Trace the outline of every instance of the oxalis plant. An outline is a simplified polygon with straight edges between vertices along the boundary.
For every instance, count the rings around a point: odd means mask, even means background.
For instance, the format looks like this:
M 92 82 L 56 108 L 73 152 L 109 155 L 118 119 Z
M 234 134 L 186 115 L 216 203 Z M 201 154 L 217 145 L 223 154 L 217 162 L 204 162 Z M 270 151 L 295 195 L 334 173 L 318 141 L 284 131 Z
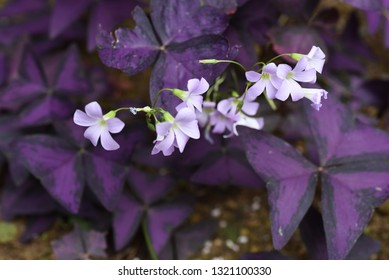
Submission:
M 0 166 L 4 166 L 1 202 L 1 218 L 10 221 L 21 216 L 26 219 L 26 229 L 20 241 L 28 242 L 60 221 L 71 224 L 70 232 L 52 242 L 55 257 L 65 259 L 107 258 L 107 252 L 123 252 L 135 243 L 147 248 L 146 256 L 155 259 L 188 259 L 203 246 L 218 228 L 214 221 L 188 222 L 197 203 L 187 185 L 210 188 L 230 186 L 256 188 L 266 187 L 270 212 L 271 235 L 274 251 L 242 254 L 242 259 L 290 259 L 279 252 L 298 230 L 310 257 L 314 259 L 366 259 L 379 250 L 378 242 L 367 236 L 365 230 L 376 208 L 389 198 L 389 135 L 384 129 L 387 125 L 387 80 L 379 76 L 372 78 L 366 74 L 366 60 L 374 62 L 374 55 L 358 33 L 359 21 L 354 11 L 366 14 L 368 26 L 366 32 L 375 33 L 381 21 L 386 33 L 385 1 L 343 1 L 356 8 L 347 15 L 342 31 L 336 24 L 341 16 L 336 6 L 329 6 L 322 1 L 191 0 L 111 1 L 68 1 L 21 1 L 7 3 L 0 15 L 6 18 L 0 40 L 0 117 Z M 129 75 L 141 74 L 148 78 L 148 101 L 114 93 L 106 77 L 117 82 L 124 77 L 119 71 Z M 115 28 L 132 12 L 133 28 Z M 99 62 L 79 47 L 91 52 L 96 48 Z M 237 244 L 230 240 L 229 247 L 235 250 Z

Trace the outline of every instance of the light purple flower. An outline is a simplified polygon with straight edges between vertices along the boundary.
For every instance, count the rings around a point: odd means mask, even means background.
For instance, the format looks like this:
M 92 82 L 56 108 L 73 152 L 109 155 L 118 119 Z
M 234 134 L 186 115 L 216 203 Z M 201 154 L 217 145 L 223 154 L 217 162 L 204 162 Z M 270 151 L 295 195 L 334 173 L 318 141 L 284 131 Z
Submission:
M 254 99 L 264 92 L 265 88 L 267 96 L 271 99 L 274 99 L 278 88 L 281 86 L 282 80 L 277 77 L 277 67 L 274 63 L 270 63 L 263 68 L 262 73 L 259 73 L 254 71 L 250 71 L 246 72 L 246 79 L 251 82 L 256 83 L 248 89 L 247 94 L 252 100 Z
M 323 89 L 311 88 L 302 88 L 304 95 L 304 97 L 312 101 L 312 102 L 311 106 L 317 110 L 318 111 L 319 111 L 322 105 L 321 102 L 321 98 L 327 99 L 327 94 L 328 92 Z
M 157 137 L 155 141 L 154 140 L 155 145 L 152 151 L 153 155 L 158 153 L 162 151 L 165 156 L 170 156 L 173 152 L 175 147 L 178 147 L 179 151 L 182 153 L 189 139 L 190 138 L 199 139 L 200 135 L 198 126 L 198 122 L 196 119 L 196 115 L 194 111 L 188 108 L 183 108 L 179 111 L 174 119 L 169 113 L 165 112 L 164 116 L 166 121 L 157 123 L 156 127 Z
M 225 132 L 226 130 L 231 132 L 233 129 L 234 123 L 238 121 L 239 119 L 239 115 L 235 112 L 236 110 L 236 105 L 234 110 L 230 110 L 232 109 L 232 100 L 235 100 L 235 98 L 228 98 L 230 99 L 225 99 L 220 101 L 217 105 L 217 110 L 214 111 L 210 116 L 209 124 L 214 127 L 213 128 L 212 132 L 217 134 L 221 134 Z
M 112 137 L 110 133 L 119 133 L 124 127 L 124 123 L 119 119 L 111 115 L 103 115 L 102 110 L 99 104 L 95 101 L 90 103 L 85 106 L 85 112 L 78 110 L 74 113 L 73 120 L 78 126 L 88 127 L 84 133 L 84 137 L 90 140 L 95 147 L 101 138 L 101 144 L 104 149 L 109 151 L 113 150 L 117 150 L 120 146 Z
M 275 96 L 278 100 L 284 101 L 291 95 L 293 101 L 297 101 L 303 98 L 304 94 L 300 85 L 297 81 L 301 82 L 305 82 L 314 83 L 316 80 L 316 71 L 313 69 L 305 70 L 307 63 L 307 59 L 304 55 L 298 62 L 293 70 L 289 65 L 284 64 L 280 64 L 277 69 L 277 76 L 283 80 L 283 81 Z
M 243 126 L 258 130 L 262 129 L 264 125 L 264 119 L 261 117 L 255 117 L 249 116 L 241 112 L 239 113 L 240 117 L 239 120 L 235 123 L 234 124 L 233 129 L 233 133 L 238 136 L 237 127 L 238 126 Z
M 305 57 L 307 58 L 307 66 L 306 64 L 305 70 L 314 69 L 319 73 L 321 74 L 325 61 L 325 55 L 324 53 L 319 47 L 313 46 L 310 51 Z
M 198 111 L 202 111 L 203 96 L 201 95 L 204 94 L 209 89 L 209 85 L 207 81 L 203 78 L 200 79 L 202 80 L 196 79 L 189 79 L 187 85 L 188 91 L 184 91 L 177 89 L 173 89 L 172 92 L 184 102 L 179 105 L 178 105 L 176 109 L 179 110 L 183 108 L 183 107 L 187 107 L 193 110 L 194 110 L 195 107 Z
M 252 116 L 257 113 L 259 106 L 258 102 L 254 102 L 248 98 L 246 98 L 240 111 L 237 110 L 238 104 L 242 102 L 242 99 L 231 98 L 222 100 L 218 103 L 217 110 L 211 115 L 210 124 L 214 126 L 212 132 L 221 134 L 226 131 L 231 132 L 225 136 L 229 137 L 233 135 L 238 135 L 236 127 L 240 125 L 241 126 L 246 126 L 255 129 L 261 129 L 263 126 L 263 118 L 256 118 Z
M 204 127 L 208 124 L 210 119 L 210 115 L 215 111 L 215 106 L 216 106 L 215 102 L 209 101 L 204 101 L 203 104 L 203 108 L 202 112 L 196 112 L 196 117 L 198 121 L 199 127 Z

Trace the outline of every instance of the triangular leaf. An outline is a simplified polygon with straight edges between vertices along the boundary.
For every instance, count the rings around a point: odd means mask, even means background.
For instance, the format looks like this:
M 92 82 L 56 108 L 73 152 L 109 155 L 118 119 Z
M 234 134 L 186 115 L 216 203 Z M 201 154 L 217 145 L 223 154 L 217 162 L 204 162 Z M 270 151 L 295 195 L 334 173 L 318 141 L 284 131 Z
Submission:
M 184 222 L 189 215 L 191 213 L 192 209 L 189 205 L 181 203 L 170 203 L 156 206 L 149 210 L 147 216 L 146 221 L 149 234 L 151 239 L 152 245 L 158 255 L 167 243 L 170 237 L 174 230 Z
M 242 136 L 242 141 L 246 151 L 246 155 L 251 165 L 254 169 L 267 183 L 271 216 L 273 243 L 276 249 L 282 248 L 288 241 L 298 226 L 313 200 L 317 182 L 317 176 L 315 166 L 302 157 L 292 146 L 278 138 L 265 132 L 257 131 L 246 128 L 238 129 Z
M 130 241 L 134 235 L 140 224 L 143 211 L 141 204 L 134 199 L 133 197 L 126 193 L 123 193 L 119 202 L 118 201 L 118 206 L 114 214 L 113 221 L 114 241 L 116 250 L 120 250 L 124 248 Z
M 66 235 L 59 239 L 52 242 L 52 246 L 57 259 L 69 260 L 76 259 L 89 259 L 92 257 L 106 258 L 106 254 L 105 251 L 107 246 L 104 233 L 93 231 L 86 231 L 76 227 L 72 232 Z

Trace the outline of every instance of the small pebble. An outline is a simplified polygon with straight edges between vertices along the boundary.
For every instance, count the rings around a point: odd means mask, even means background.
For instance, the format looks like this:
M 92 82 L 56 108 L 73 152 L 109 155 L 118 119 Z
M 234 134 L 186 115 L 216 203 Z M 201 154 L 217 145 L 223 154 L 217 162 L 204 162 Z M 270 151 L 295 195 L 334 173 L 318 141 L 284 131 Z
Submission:
M 226 228 L 227 226 L 227 222 L 225 220 L 221 220 L 219 223 L 219 227 L 222 228 Z
M 216 218 L 220 216 L 221 214 L 221 209 L 219 208 L 214 208 L 213 210 L 212 208 L 211 215 L 212 217 Z
M 239 236 L 237 240 L 239 242 L 237 243 L 243 244 L 247 244 L 248 242 L 248 237 L 244 235 L 240 235 L 242 236 Z

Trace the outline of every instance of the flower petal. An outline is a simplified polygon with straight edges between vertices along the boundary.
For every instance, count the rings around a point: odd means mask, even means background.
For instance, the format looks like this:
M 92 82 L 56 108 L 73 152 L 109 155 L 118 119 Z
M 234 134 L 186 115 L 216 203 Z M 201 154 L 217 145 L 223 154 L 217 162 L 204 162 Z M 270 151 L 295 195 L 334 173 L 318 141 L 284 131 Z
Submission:
M 304 97 L 304 93 L 302 87 L 296 81 L 292 80 L 290 80 L 289 83 L 289 87 L 291 95 L 292 101 L 297 101 L 303 98 Z
M 179 129 L 185 134 L 191 138 L 195 139 L 199 139 L 200 138 L 200 134 L 198 125 L 198 121 L 196 120 L 189 122 L 184 125 L 180 126 Z
M 277 68 L 277 72 L 276 72 L 278 77 L 282 79 L 286 79 L 287 76 L 290 71 L 292 71 L 292 69 L 289 65 L 285 64 L 279 64 Z
M 267 82 L 269 83 L 266 83 L 266 93 L 269 99 L 274 99 L 276 94 L 277 90 L 273 85 L 271 82 Z
M 262 75 L 260 73 L 253 71 L 247 71 L 245 74 L 247 80 L 251 82 L 256 82 L 260 80 L 258 79 L 260 79 Z
M 101 133 L 101 142 L 102 146 L 105 150 L 110 151 L 116 150 L 120 148 L 120 145 L 114 140 L 109 132 L 109 131 L 104 129 Z
M 174 141 L 174 136 L 175 138 L 173 131 L 169 131 L 166 135 L 163 140 L 159 141 L 155 144 L 155 148 L 159 149 L 161 151 L 165 151 L 167 150 L 173 145 Z
M 192 90 L 189 90 L 190 93 L 196 95 L 200 95 L 208 91 L 209 87 L 209 83 L 203 78 L 202 77 L 197 87 Z
M 190 93 L 198 87 L 200 83 L 200 80 L 195 78 L 193 79 L 188 80 L 187 84 L 188 92 L 190 92 Z
M 97 119 L 91 117 L 82 111 L 77 109 L 75 113 L 74 114 L 73 119 L 74 123 L 80 126 L 84 126 L 85 127 L 94 125 L 97 121 Z
M 263 72 L 271 74 L 276 74 L 277 70 L 277 67 L 275 63 L 270 63 L 268 64 L 263 68 Z
M 157 139 L 158 140 L 160 140 L 168 134 L 170 129 L 172 126 L 172 124 L 168 122 L 161 122 L 163 123 L 159 123 L 156 125 Z M 163 137 L 160 139 L 159 138 L 159 137 Z
M 84 133 L 84 137 L 90 140 L 94 146 L 96 146 L 98 142 L 98 138 L 99 139 L 101 134 L 104 129 L 100 124 L 96 124 L 92 126 L 88 127 Z
M 252 86 L 248 89 L 247 93 L 250 98 L 251 99 L 253 100 L 254 99 L 260 95 L 261 95 L 264 90 L 266 82 L 262 79 L 261 79 Z
M 108 131 L 111 133 L 117 133 L 121 132 L 125 125 L 124 122 L 117 118 L 110 118 L 112 119 L 108 119 L 106 122 L 108 126 Z
M 179 111 L 178 112 L 175 118 L 175 124 L 176 122 L 179 126 L 182 124 L 183 124 L 187 123 L 196 119 L 196 115 L 194 111 L 189 108 L 184 108 Z
M 87 115 L 91 117 L 98 118 L 103 118 L 102 110 L 100 105 L 95 101 L 93 101 L 85 106 L 85 110 Z
M 182 153 L 183 152 L 187 142 L 188 142 L 189 138 L 188 136 L 179 129 L 174 129 L 175 139 L 180 152 Z M 196 122 L 197 124 L 197 121 Z
M 224 99 L 220 101 L 217 106 L 217 110 L 224 115 L 227 115 L 228 112 L 231 108 L 231 101 L 227 99 Z
M 191 107 L 195 107 L 199 112 L 202 112 L 203 98 L 203 96 L 199 95 L 191 95 L 187 101 L 187 104 L 193 106 Z M 190 107 L 189 105 L 188 107 Z
M 282 83 L 281 87 L 278 90 L 275 96 L 278 99 L 282 101 L 285 101 L 289 96 L 290 91 L 289 86 L 289 84 L 287 80 L 286 80 Z
M 303 82 L 307 82 L 312 83 L 316 82 L 316 70 L 314 69 L 308 69 L 308 70 L 300 72 L 294 72 L 293 79 L 297 81 Z
M 250 102 L 246 100 L 245 100 L 242 107 L 242 111 L 247 114 L 250 115 L 255 115 L 257 112 L 259 107 L 259 103 L 257 102 Z
M 294 73 L 301 72 L 305 69 L 306 69 L 307 64 L 308 62 L 308 58 L 304 56 L 303 56 L 297 63 L 294 69 L 293 70 Z

